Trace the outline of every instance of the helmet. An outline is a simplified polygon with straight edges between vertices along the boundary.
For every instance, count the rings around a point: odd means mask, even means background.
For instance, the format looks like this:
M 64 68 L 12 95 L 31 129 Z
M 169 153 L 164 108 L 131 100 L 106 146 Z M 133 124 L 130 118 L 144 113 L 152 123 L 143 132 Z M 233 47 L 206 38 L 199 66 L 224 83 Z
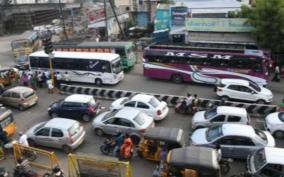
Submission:
M 60 167 L 56 166 L 52 169 L 53 174 L 54 173 L 57 173 L 61 171 Z
M 20 136 L 24 134 L 23 131 L 20 131 L 19 134 Z

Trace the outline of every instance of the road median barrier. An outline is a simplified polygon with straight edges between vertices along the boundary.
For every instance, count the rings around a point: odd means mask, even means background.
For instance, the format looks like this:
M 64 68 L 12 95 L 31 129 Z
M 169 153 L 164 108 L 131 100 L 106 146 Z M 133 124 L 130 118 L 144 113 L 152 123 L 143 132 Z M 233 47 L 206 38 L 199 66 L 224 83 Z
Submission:
M 101 99 L 105 99 L 114 100 L 123 97 L 130 97 L 140 93 L 144 94 L 153 95 L 159 99 L 164 101 L 170 106 L 174 106 L 180 100 L 186 97 L 182 96 L 174 95 L 160 94 L 150 93 L 130 91 L 113 89 L 109 89 L 97 87 L 91 87 L 75 85 L 61 84 L 60 89 L 60 93 L 65 94 L 85 94 L 92 95 L 97 98 Z M 207 108 L 211 105 L 215 105 L 219 106 L 222 105 L 238 107 L 245 108 L 251 116 L 258 117 L 262 117 L 277 111 L 277 105 L 255 104 L 236 102 L 227 101 L 223 102 L 219 100 L 212 99 L 200 98 L 200 107 L 203 108 Z

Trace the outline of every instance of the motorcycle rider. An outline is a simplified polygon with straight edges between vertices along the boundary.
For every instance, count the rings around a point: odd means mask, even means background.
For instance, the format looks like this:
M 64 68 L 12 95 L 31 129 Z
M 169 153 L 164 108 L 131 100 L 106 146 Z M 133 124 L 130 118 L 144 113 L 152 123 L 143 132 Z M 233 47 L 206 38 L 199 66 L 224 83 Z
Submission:
M 19 133 L 20 139 L 19 137 L 19 142 L 18 143 L 24 146 L 29 147 L 28 139 L 26 134 L 24 134 L 21 130 Z
M 16 168 L 15 168 L 14 172 L 14 176 L 18 176 L 20 177 L 25 176 L 29 176 L 27 175 L 33 173 L 30 165 L 28 160 L 21 157 L 20 156 L 17 160 Z
M 199 107 L 200 101 L 197 94 L 194 94 L 194 97 L 192 103 L 193 111 L 196 112 L 198 107 Z
M 124 136 L 121 132 L 118 132 L 115 138 L 115 143 L 113 151 L 113 156 L 116 157 L 118 153 L 118 151 L 119 151 L 122 144 L 123 144 Z
M 60 168 L 60 167 L 57 166 L 52 169 L 52 173 L 54 177 L 64 177 L 64 173 L 63 172 Z
M 126 133 L 124 139 L 122 146 L 120 148 L 120 153 L 121 157 L 126 158 L 130 157 L 131 155 L 131 151 L 133 147 L 133 143 L 129 135 L 129 134 Z
M 192 106 L 193 98 L 191 94 L 189 93 L 188 92 L 186 99 L 186 110 L 187 110 Z

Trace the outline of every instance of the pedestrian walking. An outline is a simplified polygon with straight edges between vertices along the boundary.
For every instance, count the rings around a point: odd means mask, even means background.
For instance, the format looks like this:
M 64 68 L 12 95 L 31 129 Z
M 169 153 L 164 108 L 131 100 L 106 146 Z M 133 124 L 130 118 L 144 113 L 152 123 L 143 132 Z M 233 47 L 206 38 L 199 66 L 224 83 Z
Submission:
M 53 82 L 51 78 L 50 77 L 47 81 L 48 93 L 51 94 L 52 94 L 54 89 Z
M 48 78 L 47 79 L 46 75 L 44 71 L 41 76 L 42 83 L 43 87 L 46 87 L 47 82 Z
M 67 84 L 70 80 L 70 77 L 68 73 L 69 72 L 65 72 L 63 76 L 65 84 L 66 82 Z
M 25 86 L 28 86 L 28 76 L 24 71 L 20 79 L 22 84 Z
M 60 72 L 57 72 L 55 76 L 56 80 L 55 85 L 55 87 L 60 88 L 61 80 L 62 82 L 62 77 Z
M 32 75 L 29 80 L 30 86 L 32 89 L 36 90 L 36 84 L 37 86 L 36 80 L 36 76 L 34 75 Z
M 272 80 L 273 81 L 280 82 L 280 69 L 279 65 L 276 65 L 274 72 L 274 76 Z
M 43 87 L 42 74 L 40 71 L 37 75 L 37 84 L 39 88 L 42 88 Z

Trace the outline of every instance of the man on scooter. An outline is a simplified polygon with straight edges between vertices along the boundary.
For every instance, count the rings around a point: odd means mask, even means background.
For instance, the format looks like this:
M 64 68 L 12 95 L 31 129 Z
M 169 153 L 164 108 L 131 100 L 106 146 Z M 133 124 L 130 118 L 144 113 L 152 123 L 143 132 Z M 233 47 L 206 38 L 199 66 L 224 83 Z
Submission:
M 113 156 L 116 157 L 118 153 L 118 151 L 119 151 L 122 144 L 123 144 L 124 136 L 121 132 L 118 132 L 115 138 L 115 146 L 113 150 Z
M 132 157 L 131 156 L 131 152 L 133 145 L 133 143 L 129 135 L 129 134 L 126 133 L 124 139 L 124 141 L 121 147 L 120 148 L 120 153 L 121 157 L 126 158 Z
M 190 93 L 187 94 L 186 103 L 186 110 L 188 110 L 190 106 L 192 106 L 193 97 L 192 97 Z

